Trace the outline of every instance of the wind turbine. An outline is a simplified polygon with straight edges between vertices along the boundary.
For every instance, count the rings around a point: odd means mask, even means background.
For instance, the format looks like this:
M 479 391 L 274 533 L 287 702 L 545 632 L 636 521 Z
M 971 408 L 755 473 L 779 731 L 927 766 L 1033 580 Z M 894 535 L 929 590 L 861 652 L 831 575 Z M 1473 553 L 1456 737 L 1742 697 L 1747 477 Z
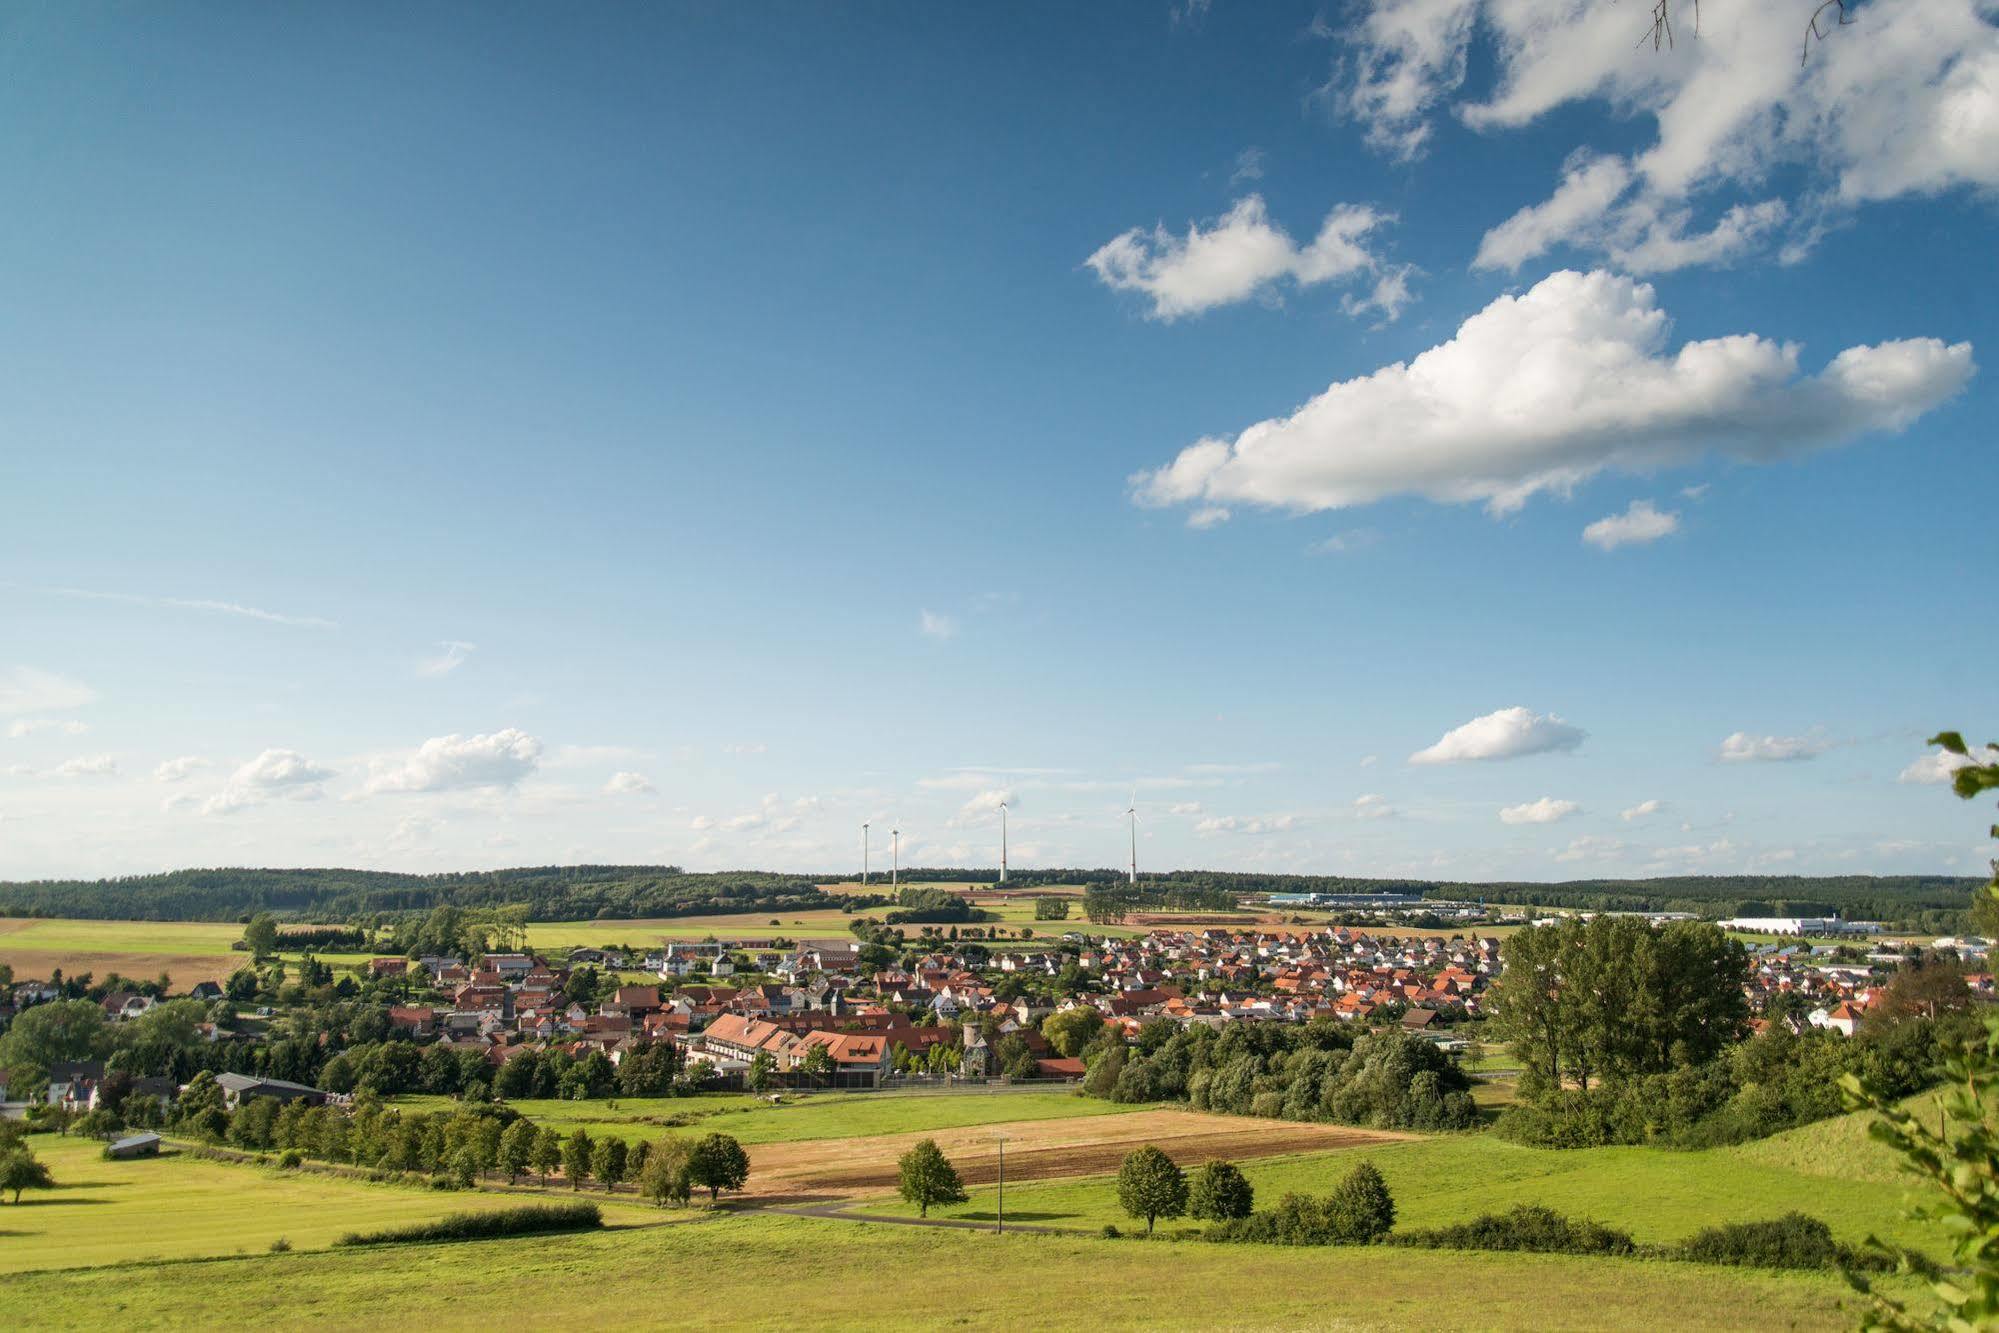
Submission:
M 899 828 L 892 828 L 892 890 L 899 892 Z
M 1137 882 L 1136 861 L 1136 823 L 1135 790 L 1134 786 L 1130 804 L 1126 813 L 1130 829 L 1130 862 L 1129 883 L 1135 887 Z
M 864 820 L 862 827 L 863 831 L 863 872 L 862 883 L 864 887 L 868 884 L 869 876 L 869 834 L 870 824 Z
M 1000 801 L 999 806 L 1002 828 L 1001 861 L 999 879 L 1000 884 L 1005 885 L 1007 878 L 1007 805 L 1005 801 Z

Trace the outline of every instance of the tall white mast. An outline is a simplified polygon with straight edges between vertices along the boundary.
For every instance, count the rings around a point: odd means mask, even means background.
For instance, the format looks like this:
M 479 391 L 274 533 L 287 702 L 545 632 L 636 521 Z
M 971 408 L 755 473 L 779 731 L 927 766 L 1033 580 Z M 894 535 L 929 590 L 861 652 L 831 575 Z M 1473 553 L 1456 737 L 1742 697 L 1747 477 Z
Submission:
M 999 805 L 1002 827 L 1001 864 L 1000 868 L 999 881 L 1003 886 L 1007 879 L 1007 805 L 1003 800 Z
M 1130 859 L 1129 882 L 1134 888 L 1137 882 L 1136 863 L 1136 825 L 1135 792 L 1131 804 L 1127 811 L 1128 821 L 1130 832 Z
M 864 821 L 862 826 L 863 832 L 863 872 L 862 883 L 864 887 L 868 884 L 869 876 L 869 823 Z
M 892 833 L 892 890 L 899 890 L 899 828 L 893 828 Z

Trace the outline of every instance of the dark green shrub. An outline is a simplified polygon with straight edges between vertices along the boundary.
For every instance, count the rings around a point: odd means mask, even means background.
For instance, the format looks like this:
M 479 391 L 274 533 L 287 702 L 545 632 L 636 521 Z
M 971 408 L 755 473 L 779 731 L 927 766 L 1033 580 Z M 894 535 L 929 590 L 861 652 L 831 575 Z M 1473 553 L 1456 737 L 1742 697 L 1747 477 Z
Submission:
M 1727 1224 L 1703 1229 L 1680 1246 L 1681 1257 L 1701 1263 L 1795 1269 L 1821 1269 L 1835 1266 L 1842 1253 L 1825 1221 L 1794 1211 L 1773 1220 Z
M 1462 1224 L 1397 1234 L 1388 1243 L 1419 1248 L 1442 1248 L 1584 1254 L 1629 1255 L 1637 1249 L 1631 1235 L 1591 1221 L 1571 1219 L 1542 1206 L 1522 1205 L 1502 1214 L 1487 1214 Z
M 586 1201 L 531 1205 L 494 1211 L 457 1213 L 433 1221 L 368 1233 L 349 1233 L 336 1242 L 339 1246 L 350 1246 L 468 1240 L 597 1228 L 603 1224 L 599 1207 Z
M 302 1166 L 304 1159 L 303 1154 L 295 1149 L 287 1149 L 278 1157 L 277 1165 L 280 1170 L 297 1170 Z

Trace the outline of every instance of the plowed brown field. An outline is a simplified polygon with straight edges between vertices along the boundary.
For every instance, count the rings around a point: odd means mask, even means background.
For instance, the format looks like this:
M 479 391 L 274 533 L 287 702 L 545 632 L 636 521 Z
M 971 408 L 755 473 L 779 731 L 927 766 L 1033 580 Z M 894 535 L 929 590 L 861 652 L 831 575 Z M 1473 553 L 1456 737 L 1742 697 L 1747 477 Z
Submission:
M 1174 1110 L 1157 1110 L 1090 1118 L 1026 1121 L 917 1133 L 753 1145 L 747 1148 L 752 1168 L 747 1196 L 766 1202 L 820 1202 L 853 1198 L 894 1190 L 898 1177 L 897 1159 L 921 1138 L 935 1138 L 968 1185 L 992 1183 L 999 1173 L 998 1136 L 1005 1135 L 1006 1179 L 1021 1181 L 1111 1173 L 1129 1151 L 1148 1143 L 1159 1146 L 1184 1168 L 1218 1158 L 1243 1159 L 1363 1146 L 1408 1137 L 1398 1134 L 1328 1125 L 1298 1124 Z

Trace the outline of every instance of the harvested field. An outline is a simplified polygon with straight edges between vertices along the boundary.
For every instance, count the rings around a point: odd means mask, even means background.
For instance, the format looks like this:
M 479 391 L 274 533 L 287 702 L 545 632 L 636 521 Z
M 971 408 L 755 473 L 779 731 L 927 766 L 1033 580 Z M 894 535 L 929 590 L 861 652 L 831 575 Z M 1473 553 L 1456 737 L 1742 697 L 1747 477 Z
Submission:
M 1158 1146 L 1184 1167 L 1219 1158 L 1241 1159 L 1324 1151 L 1398 1141 L 1411 1136 L 1339 1126 L 1277 1122 L 1175 1110 L 1155 1110 L 1103 1117 L 1012 1122 L 939 1131 L 747 1146 L 752 1169 L 747 1194 L 762 1201 L 825 1202 L 894 1190 L 898 1179 L 897 1159 L 920 1139 L 934 1138 L 969 1185 L 990 1184 L 998 1178 L 998 1135 L 1005 1134 L 1008 1182 L 1114 1173 L 1125 1154 L 1147 1143 Z

